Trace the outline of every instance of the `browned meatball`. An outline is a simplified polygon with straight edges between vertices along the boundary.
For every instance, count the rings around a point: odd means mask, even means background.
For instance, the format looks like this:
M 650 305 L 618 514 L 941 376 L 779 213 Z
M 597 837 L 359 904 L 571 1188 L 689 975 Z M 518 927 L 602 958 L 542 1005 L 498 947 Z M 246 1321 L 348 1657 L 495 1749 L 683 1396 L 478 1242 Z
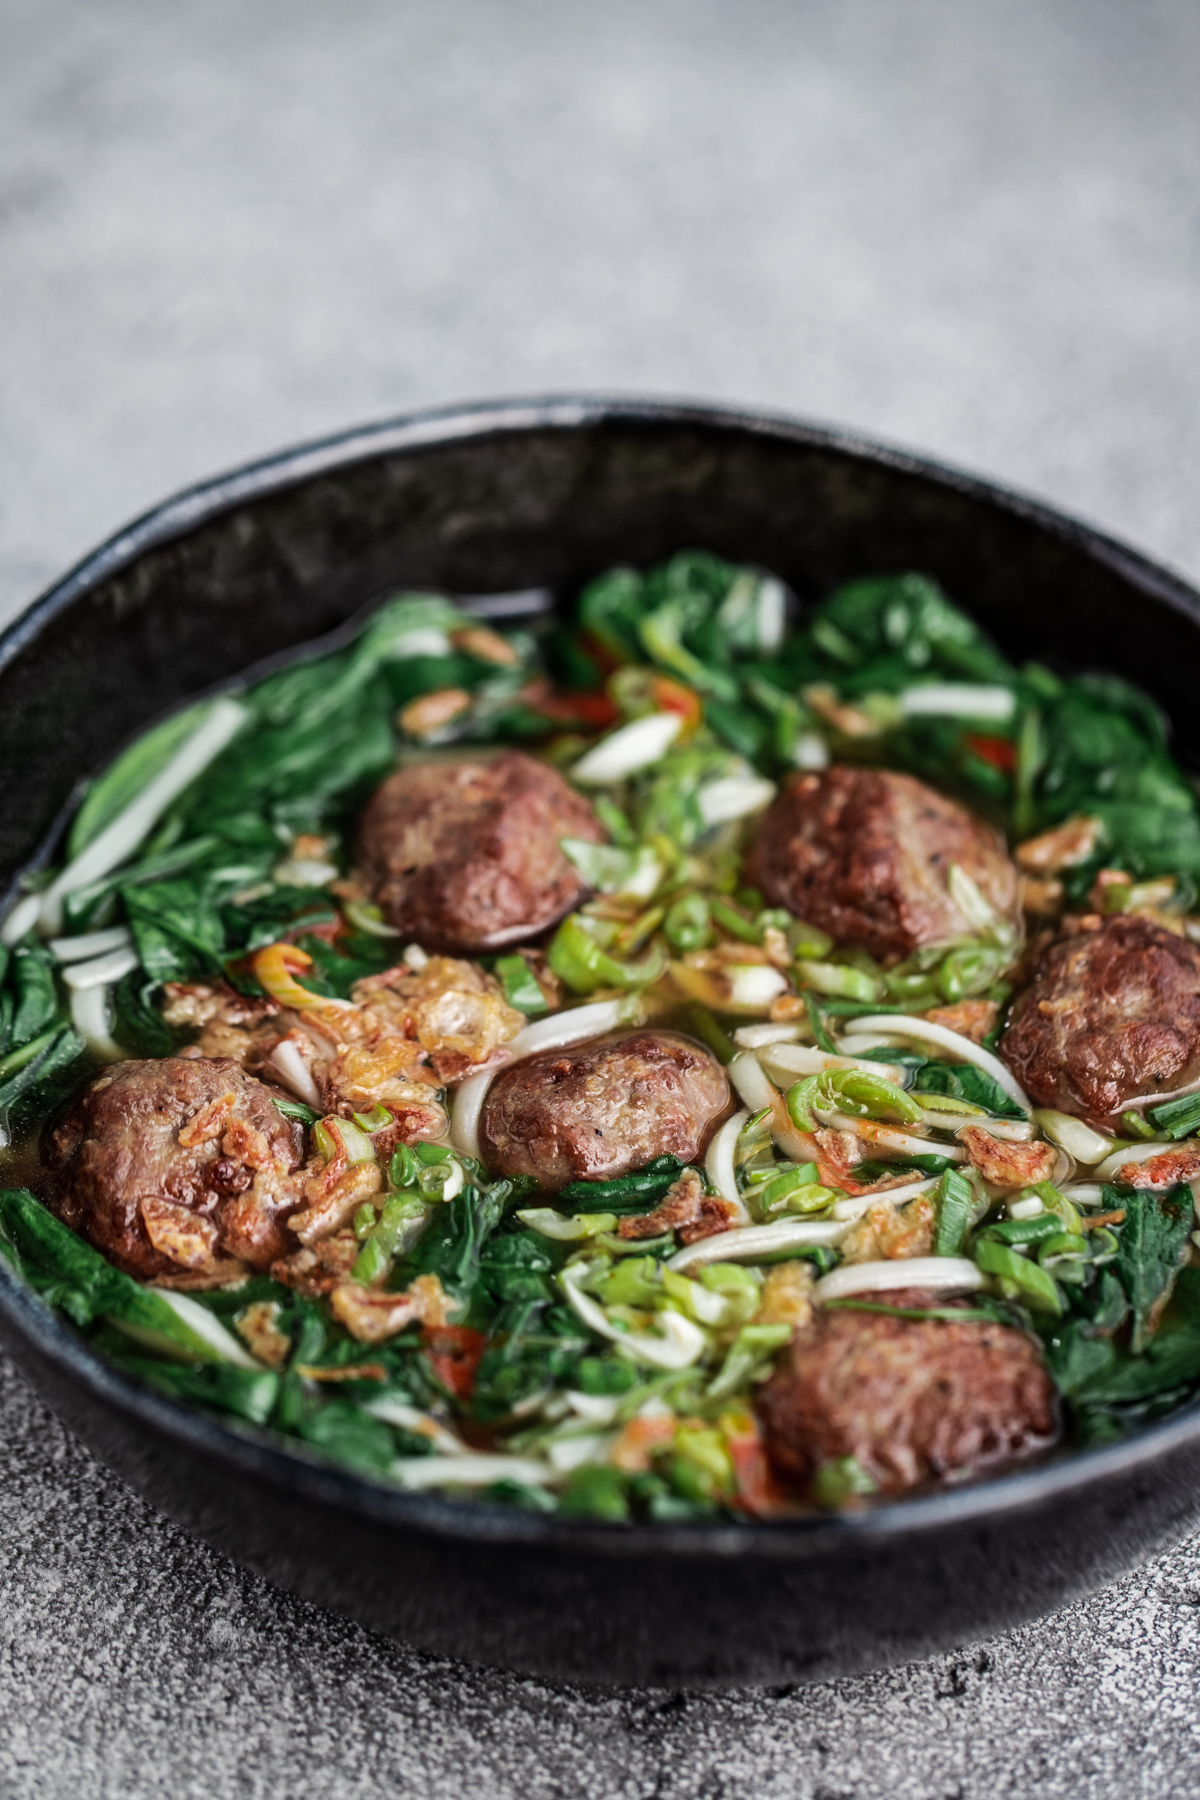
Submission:
M 576 1179 L 613 1179 L 668 1153 L 690 1163 L 700 1154 L 714 1125 L 730 1107 L 730 1091 L 724 1072 L 706 1049 L 684 1037 L 664 1031 L 645 1030 L 610 1036 L 522 1060 L 495 1079 L 484 1106 L 480 1133 L 485 1160 L 504 1174 L 532 1176 L 547 1188 L 558 1188 Z
M 236 1275 L 243 1265 L 262 1269 L 295 1246 L 283 1222 L 300 1203 L 297 1175 L 303 1156 L 303 1130 L 274 1107 L 268 1088 L 229 1059 L 177 1058 L 116 1064 L 91 1084 L 47 1137 L 44 1160 L 52 1183 L 51 1200 L 60 1217 L 132 1276 L 182 1286 L 204 1286 Z
M 1200 1075 L 1200 947 L 1143 917 L 1116 914 L 1094 930 L 1085 930 L 1055 942 L 1040 956 L 1031 985 L 1019 996 L 999 1053 L 1036 1103 L 1087 1118 L 1101 1126 L 1112 1125 L 1131 1098 L 1172 1091 Z
M 769 901 L 829 933 L 839 944 L 858 946 L 884 962 L 902 959 L 919 946 L 970 933 L 974 929 L 949 896 L 947 881 L 951 864 L 958 864 L 997 910 L 1015 923 L 1019 922 L 1017 875 L 998 833 L 957 804 L 909 775 L 886 770 L 834 766 L 822 772 L 795 776 L 765 814 L 746 865 L 746 877 Z
M 556 923 L 583 898 L 587 887 L 558 844 L 563 836 L 599 841 L 605 836 L 588 802 L 572 790 L 557 770 L 521 752 L 507 752 L 493 759 L 433 762 L 400 769 L 384 782 L 367 806 L 360 828 L 360 860 L 389 923 L 427 948 L 458 954 L 480 952 L 533 935 Z
M 832 1308 L 816 1312 L 811 1323 L 797 1332 L 783 1364 L 762 1391 L 758 1403 L 770 1458 L 781 1477 L 803 1493 L 825 1462 L 852 1455 L 885 1494 L 896 1494 L 935 1481 L 958 1480 L 1037 1454 L 1052 1445 L 1057 1432 L 1055 1391 L 1033 1340 L 1012 1327 L 967 1321 L 915 1320 Z M 945 1303 L 924 1292 L 904 1290 L 885 1296 L 891 1305 L 919 1307 Z

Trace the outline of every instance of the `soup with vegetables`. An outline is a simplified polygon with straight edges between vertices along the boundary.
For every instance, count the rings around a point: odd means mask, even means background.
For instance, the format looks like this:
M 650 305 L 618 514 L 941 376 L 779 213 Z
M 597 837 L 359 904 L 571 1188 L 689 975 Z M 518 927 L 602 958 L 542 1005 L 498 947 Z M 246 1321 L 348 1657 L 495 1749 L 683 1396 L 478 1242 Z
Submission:
M 155 1388 L 389 1483 L 599 1521 L 778 1519 L 927 1491 L 1116 1437 L 1187 1400 L 1200 1379 L 1200 1287 L 1192 1183 L 1200 1177 L 1200 814 L 1153 702 L 1115 677 L 1012 666 L 932 581 L 914 574 L 852 582 L 806 611 L 772 576 L 689 551 L 652 570 L 616 569 L 590 584 L 560 620 L 547 611 L 503 629 L 436 596 L 400 595 L 351 640 L 172 717 L 142 737 L 87 789 L 54 863 L 28 876 L 3 928 L 0 1095 L 5 1137 L 0 1253 L 111 1362 Z

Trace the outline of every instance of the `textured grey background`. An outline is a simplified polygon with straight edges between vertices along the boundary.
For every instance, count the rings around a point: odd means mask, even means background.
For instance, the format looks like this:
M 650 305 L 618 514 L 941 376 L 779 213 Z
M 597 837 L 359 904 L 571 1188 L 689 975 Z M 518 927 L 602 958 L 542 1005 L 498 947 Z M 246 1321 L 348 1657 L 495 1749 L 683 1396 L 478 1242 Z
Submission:
M 14 611 L 99 537 L 176 486 L 290 441 L 417 404 L 551 388 L 601 387 L 758 401 L 911 443 L 1053 498 L 1200 575 L 1200 114 L 1200 9 L 1193 0 L 604 0 L 192 0 L 0 0 L 0 615 Z M 1051 1621 L 925 1665 L 772 1696 L 580 1695 L 417 1657 L 290 1600 L 184 1539 L 97 1468 L 0 1364 L 0 1797 L 459 1797 L 809 1800 L 1193 1794 L 1200 1779 L 1200 1542 Z

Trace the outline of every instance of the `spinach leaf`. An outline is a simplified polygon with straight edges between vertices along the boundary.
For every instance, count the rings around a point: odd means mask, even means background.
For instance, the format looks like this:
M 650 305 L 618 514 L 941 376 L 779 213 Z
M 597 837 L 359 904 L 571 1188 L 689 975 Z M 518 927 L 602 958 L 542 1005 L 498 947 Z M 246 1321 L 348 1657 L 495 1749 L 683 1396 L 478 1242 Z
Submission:
M 886 1160 L 877 1157 L 866 1159 L 855 1167 L 856 1179 L 866 1182 L 892 1177 L 902 1172 L 912 1171 L 931 1176 L 943 1174 L 954 1166 L 947 1156 L 935 1154 L 918 1154 L 890 1157 Z
M 1122 1282 L 1113 1268 L 1105 1266 L 1101 1268 L 1093 1281 L 1086 1288 L 1073 1290 L 1076 1295 L 1075 1306 L 1089 1321 L 1092 1329 L 1098 1333 L 1113 1335 L 1124 1324 L 1129 1314 L 1130 1306 Z
M 121 1045 L 140 1056 L 157 1058 L 171 1055 L 178 1047 L 182 1037 L 165 1023 L 159 1010 L 151 1001 L 158 983 L 146 980 L 143 970 L 133 969 L 117 983 L 112 994 L 115 1034 Z
M 220 912 L 209 899 L 202 884 L 179 878 L 121 890 L 122 898 L 142 968 L 152 984 L 191 979 L 218 972 L 225 947 L 225 934 Z
M 196 1362 L 224 1361 L 221 1352 L 186 1323 L 163 1295 L 143 1286 L 114 1267 L 96 1250 L 58 1220 L 26 1189 L 0 1191 L 0 1225 L 6 1241 L 16 1249 L 25 1278 L 47 1301 L 62 1308 L 77 1325 L 84 1328 L 100 1317 L 116 1319 L 146 1342 L 170 1355 Z
M 590 1395 L 620 1395 L 628 1392 L 638 1384 L 639 1376 L 630 1364 L 612 1356 L 602 1357 L 590 1353 L 581 1359 L 578 1370 L 578 1384 L 580 1391 Z
M 1131 1347 L 1135 1354 L 1146 1347 L 1155 1308 L 1167 1295 L 1186 1256 L 1194 1208 L 1190 1189 L 1179 1185 L 1162 1196 L 1146 1190 L 1128 1192 L 1105 1188 L 1106 1203 L 1126 1209 L 1125 1221 L 1118 1229 L 1119 1246 L 1116 1266 L 1134 1315 Z
M 705 713 L 708 724 L 720 740 L 739 755 L 753 762 L 763 759 L 767 752 L 771 727 L 769 721 L 748 705 L 710 698 L 706 704 Z
M 0 1108 L 10 1108 L 31 1090 L 62 1071 L 83 1054 L 85 1047 L 83 1038 L 71 1026 L 52 1027 L 25 1049 L 37 1048 L 37 1053 L 0 1083 Z M 11 1069 L 16 1053 L 11 1053 L 5 1060 Z
M 186 820 L 191 831 L 214 830 L 223 814 L 256 807 L 278 823 L 320 822 L 330 800 L 380 778 L 392 765 L 394 753 L 391 694 L 383 677 L 373 676 L 360 685 L 346 684 L 336 667 L 319 670 L 319 691 L 309 694 L 293 716 L 259 723 L 242 732 L 209 769 L 198 786 Z M 259 705 L 271 720 L 270 695 Z
M 110 920 L 112 900 L 120 889 L 173 876 L 209 859 L 220 847 L 220 839 L 211 834 L 159 849 L 109 875 L 76 890 L 64 897 L 64 913 L 67 931 L 73 934 L 99 923 L 102 915 Z
M 1138 1405 L 1188 1387 L 1200 1378 L 1200 1336 L 1182 1334 L 1159 1345 L 1152 1345 L 1153 1354 L 1137 1357 L 1121 1357 L 1102 1367 L 1078 1386 L 1075 1397 L 1080 1404 L 1113 1406 Z
M 107 1354 L 130 1372 L 176 1398 L 226 1412 L 260 1425 L 267 1422 L 276 1403 L 280 1384 L 279 1374 L 267 1369 L 253 1371 L 227 1364 L 191 1366 L 123 1354 L 110 1342 L 105 1345 Z
M 665 1155 L 655 1159 L 640 1171 L 608 1181 L 577 1181 L 567 1184 L 557 1199 L 561 1210 L 573 1213 L 591 1212 L 634 1213 L 648 1210 L 663 1198 L 685 1165 L 675 1156 Z
M 294 1432 L 311 1409 L 304 1378 L 299 1373 L 300 1368 L 316 1363 L 323 1353 L 328 1334 L 325 1320 L 317 1303 L 305 1297 L 296 1295 L 292 1309 L 290 1327 L 292 1348 L 281 1382 L 273 1422 L 281 1431 Z
M 456 1197 L 435 1207 L 432 1219 L 419 1240 L 393 1274 L 391 1285 L 398 1290 L 405 1288 L 416 1275 L 436 1273 L 446 1290 L 460 1299 L 467 1311 L 476 1293 L 482 1248 L 501 1220 L 514 1188 L 511 1182 L 502 1180 L 483 1188 L 468 1186 Z
M 9 976 L 15 991 L 15 1001 L 10 1033 L 13 1046 L 21 1046 L 38 1035 L 55 1017 L 59 1010 L 54 961 L 49 952 L 39 946 L 23 944 L 14 949 Z
M 348 1400 L 333 1399 L 318 1406 L 299 1420 L 294 1428 L 296 1435 L 337 1463 L 369 1473 L 383 1473 L 390 1467 L 396 1456 L 394 1438 L 390 1428 Z
M 1101 860 L 1140 877 L 1168 873 L 1200 874 L 1200 815 L 1192 788 L 1165 751 L 1161 721 L 1151 703 L 1119 683 L 1086 678 L 1062 684 L 1060 696 L 1042 709 L 1044 758 L 1036 790 L 1041 825 L 1055 824 L 1077 812 L 1101 818 L 1106 834 L 1093 859 L 1071 871 L 1066 881 L 1072 898 L 1083 897 Z
M 1105 1361 L 1094 1353 L 1090 1370 L 1079 1363 L 1078 1377 L 1070 1391 L 1080 1408 L 1144 1408 L 1167 1397 L 1175 1398 L 1200 1379 L 1200 1269 L 1193 1266 L 1181 1270 L 1159 1328 L 1141 1355 L 1131 1356 L 1118 1353 L 1110 1342 L 1106 1346 L 1110 1354 Z
M 811 616 L 807 635 L 814 648 L 834 670 L 869 668 L 871 686 L 893 690 L 910 684 L 914 671 L 985 682 L 1011 682 L 1016 673 L 969 617 L 950 603 L 937 583 L 923 575 L 912 573 L 863 579 L 843 586 L 823 602 Z
M 228 948 L 236 952 L 250 952 L 276 941 L 284 935 L 311 934 L 316 927 L 335 923 L 338 916 L 336 908 L 326 895 L 309 890 L 279 885 L 270 893 L 236 905 L 226 904 L 222 909 Z
M 1119 1359 L 1117 1349 L 1109 1338 L 1096 1334 L 1085 1320 L 1073 1319 L 1064 1323 L 1056 1321 L 1054 1331 L 1044 1339 L 1046 1363 L 1052 1377 L 1062 1392 L 1071 1398 L 1076 1398 L 1087 1384 L 1101 1380 L 1117 1365 Z
M 526 1298 L 502 1306 L 492 1322 L 488 1342 L 478 1367 L 470 1401 L 471 1416 L 490 1423 L 510 1415 L 524 1399 L 549 1387 L 571 1385 L 589 1340 L 580 1334 L 577 1322 L 569 1315 L 564 1321 L 558 1310 Z
M 494 667 L 466 655 L 453 653 L 445 656 L 416 656 L 388 667 L 387 678 L 392 706 L 397 709 L 419 695 L 447 688 L 461 688 L 470 690 L 495 671 Z
M 585 638 L 566 655 L 560 641 L 553 645 L 553 661 L 570 672 L 574 685 L 590 686 L 599 677 L 601 660 L 620 665 L 649 661 L 706 696 L 711 728 L 740 753 L 755 756 L 763 750 L 771 723 L 747 703 L 735 663 L 749 671 L 749 658 L 760 662 L 764 655 L 762 617 L 765 577 L 756 570 L 734 565 L 705 551 L 686 550 L 641 574 L 629 568 L 613 569 L 586 587 L 578 598 L 577 617 Z M 795 685 L 794 657 L 766 666 L 786 699 Z
M 361 934 L 339 939 L 339 949 L 335 951 L 325 939 L 309 934 L 296 936 L 293 930 L 293 940 L 313 958 L 312 972 L 306 971 L 305 982 L 312 990 L 344 998 L 348 998 L 355 983 L 392 965 L 397 957 L 394 942 Z
M 984 1107 L 993 1114 L 1002 1117 L 1025 1118 L 1024 1112 L 992 1076 L 974 1065 L 929 1060 L 917 1072 L 913 1086 L 918 1091 L 954 1097 Z
M 140 1296 L 141 1289 L 47 1211 L 27 1189 L 0 1191 L 0 1225 L 9 1244 L 18 1252 L 24 1274 L 47 1298 L 54 1287 L 66 1298 L 55 1297 L 53 1303 L 63 1305 L 77 1324 L 89 1325 L 93 1318 L 131 1301 L 130 1289 Z
M 552 1301 L 556 1295 L 547 1278 L 563 1260 L 561 1250 L 557 1256 L 549 1241 L 530 1231 L 518 1231 L 495 1236 L 486 1244 L 479 1263 L 481 1281 L 484 1289 L 497 1303 Z
M 589 584 L 579 596 L 577 611 L 580 624 L 613 661 L 627 663 L 639 660 L 638 626 L 643 609 L 643 585 L 641 576 L 630 568 L 618 568 L 609 571 Z
M 211 701 L 205 701 L 177 713 L 142 735 L 91 784 L 73 820 L 67 846 L 67 860 L 72 860 L 110 824 L 153 779 L 195 731 L 211 707 Z
M 293 1308 L 295 1297 L 292 1290 L 267 1275 L 253 1275 L 233 1287 L 199 1290 L 189 1297 L 222 1319 L 239 1314 L 251 1305 L 262 1302 L 274 1302 L 281 1308 L 281 1317 Z M 287 1329 L 285 1320 L 280 1328 Z

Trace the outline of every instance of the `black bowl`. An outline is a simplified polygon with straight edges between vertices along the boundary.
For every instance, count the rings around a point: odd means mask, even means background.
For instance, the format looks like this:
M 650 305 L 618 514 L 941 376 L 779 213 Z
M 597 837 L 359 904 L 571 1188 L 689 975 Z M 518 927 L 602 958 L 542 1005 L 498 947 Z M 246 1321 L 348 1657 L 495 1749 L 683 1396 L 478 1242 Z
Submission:
M 1015 657 L 1110 668 L 1146 685 L 1176 717 L 1184 757 L 1200 751 L 1191 693 L 1200 641 L 1200 596 L 1132 552 L 1043 507 L 894 451 L 785 421 L 666 405 L 565 400 L 452 411 L 398 421 L 288 453 L 173 499 L 96 552 L 0 638 L 0 866 L 9 876 L 45 850 L 78 780 L 164 709 L 337 626 L 373 599 L 403 585 L 470 594 L 545 587 L 567 595 L 585 578 L 621 560 L 645 564 L 691 544 L 774 569 L 805 597 L 852 576 L 917 568 L 937 577 Z M 444 1653 L 564 1678 L 670 1684 L 805 1679 L 913 1657 L 1039 1614 L 1120 1573 L 1185 1532 L 1200 1514 L 1200 1414 L 1190 1408 L 1122 1443 L 992 1482 L 847 1517 L 774 1525 L 607 1526 L 576 1523 L 391 1490 L 159 1397 L 106 1366 L 0 1264 L 0 1337 L 35 1387 L 101 1458 L 187 1528 L 279 1582 L 385 1632 Z

